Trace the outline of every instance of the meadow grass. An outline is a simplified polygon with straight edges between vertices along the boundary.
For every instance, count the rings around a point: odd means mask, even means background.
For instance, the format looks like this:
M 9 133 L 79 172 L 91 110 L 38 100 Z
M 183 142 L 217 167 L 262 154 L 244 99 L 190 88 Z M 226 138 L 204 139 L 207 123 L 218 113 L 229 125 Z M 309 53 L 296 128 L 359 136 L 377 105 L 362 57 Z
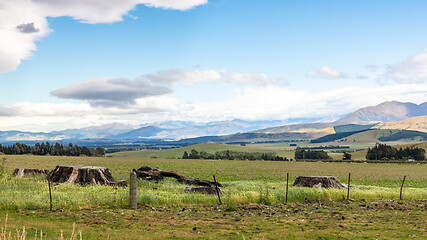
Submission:
M 66 233 L 73 232 L 71 227 L 75 222 L 78 230 L 83 232 L 84 239 L 192 239 L 196 238 L 213 239 L 239 239 L 250 237 L 257 239 L 279 239 L 285 237 L 291 239 L 340 239 L 407 238 L 413 236 L 423 239 L 427 234 L 425 214 L 426 203 L 415 199 L 427 199 L 427 181 L 425 177 L 426 165 L 301 162 L 227 161 L 216 161 L 177 159 L 155 159 L 107 157 L 103 158 L 73 157 L 5 156 L 6 160 L 4 170 L 0 174 L 0 217 L 9 213 L 12 219 L 9 229 L 21 229 L 24 225 L 32 235 L 40 229 L 49 236 L 60 236 L 62 228 Z M 52 169 L 58 164 L 103 166 L 108 167 L 115 178 L 128 180 L 131 169 L 143 166 L 159 167 L 163 170 L 172 171 L 191 177 L 211 180 L 213 173 L 222 185 L 222 206 L 218 204 L 217 196 L 183 192 L 185 185 L 169 179 L 158 182 L 138 181 L 138 210 L 128 210 L 129 189 L 106 186 L 85 186 L 60 184 L 52 188 L 54 212 L 49 210 L 48 182 L 40 177 L 15 178 L 10 175 L 14 168 L 43 168 Z M 347 173 L 352 172 L 352 186 L 350 196 L 355 202 L 342 200 L 347 193 L 346 189 L 321 189 L 294 187 L 290 186 L 298 175 L 334 175 L 346 184 Z M 288 202 L 285 206 L 286 171 L 291 173 Z M 403 192 L 403 201 L 398 200 L 402 175 L 408 175 Z M 254 202 L 259 209 L 249 210 Z
M 133 151 L 125 151 L 109 154 L 109 156 L 120 157 L 126 157 L 149 158 L 167 158 L 171 159 L 176 158 L 181 158 L 185 152 L 190 153 L 192 149 L 193 149 L 199 152 L 204 151 L 208 153 L 212 153 L 229 150 L 229 151 L 248 152 L 257 152 L 268 153 L 272 150 L 248 146 L 230 145 L 225 144 L 209 143 L 202 143 L 198 144 L 180 148 L 168 149 L 159 150 L 153 149 L 149 149 Z
M 337 176 L 343 183 L 347 182 L 348 171 L 352 173 L 352 182 L 351 197 L 359 199 L 397 199 L 399 195 L 399 189 L 403 175 L 407 175 L 404 191 L 405 198 L 420 199 L 427 199 L 427 180 L 425 176 L 427 165 L 399 164 L 328 163 L 318 162 L 292 162 L 205 160 L 173 159 L 154 159 L 107 157 L 66 157 L 32 156 L 6 156 L 3 170 L 0 174 L 0 209 L 47 209 L 49 205 L 48 185 L 46 181 L 40 178 L 17 178 L 10 176 L 13 168 L 42 168 L 52 169 L 59 164 L 74 165 L 78 164 L 107 167 L 116 179 L 123 179 L 128 180 L 131 169 L 143 166 L 157 167 L 166 171 L 175 171 L 179 174 L 190 177 L 211 180 L 214 174 L 222 185 L 223 200 L 231 205 L 247 202 L 252 202 L 266 204 L 279 204 L 284 202 L 286 172 L 291 174 L 290 185 L 298 175 L 309 176 Z M 110 186 L 84 186 L 60 184 L 52 189 L 54 208 L 67 208 L 72 209 L 90 206 L 103 206 L 124 208 L 128 206 L 128 190 L 123 188 L 114 189 Z M 216 204 L 218 200 L 213 196 L 183 192 L 184 185 L 171 180 L 164 180 L 159 183 L 144 181 L 139 181 L 138 186 L 139 191 L 138 198 L 139 203 L 149 205 L 188 204 Z M 315 189 L 290 187 L 288 202 L 300 202 L 306 199 L 328 199 L 337 200 L 347 195 L 345 190 L 327 189 L 320 190 Z
M 286 173 L 290 172 L 292 182 L 298 176 L 335 176 L 341 181 L 346 183 L 349 171 L 352 176 L 352 183 L 359 185 L 369 185 L 381 187 L 399 187 L 404 175 L 408 177 L 405 183 L 405 187 L 423 188 L 427 188 L 427 179 L 425 174 L 427 171 L 427 164 L 409 164 L 359 163 L 305 162 L 248 161 L 212 160 L 172 159 L 135 158 L 119 157 L 59 157 L 49 156 L 13 155 L 11 156 L 5 156 L 5 168 L 9 175 L 16 168 L 36 168 L 53 170 L 56 165 L 75 165 L 102 166 L 108 168 L 116 180 L 127 179 L 132 169 L 137 169 L 142 166 L 157 167 L 165 171 L 174 171 L 181 175 L 196 178 L 212 180 L 212 175 L 216 176 L 219 182 L 232 181 L 256 181 L 279 182 L 286 180 Z
M 90 185 L 84 186 L 76 185 L 60 184 L 52 188 L 53 205 L 55 209 L 75 209 L 98 206 L 110 208 L 128 208 L 129 193 L 127 188 L 114 188 L 110 186 L 98 186 Z M 0 209 L 16 210 L 27 209 L 49 209 L 49 197 L 47 181 L 40 178 L 29 177 L 19 178 L 4 176 L 0 178 Z M 186 205 L 213 205 L 218 204 L 217 196 L 193 193 L 183 193 L 185 185 L 175 181 L 165 180 L 157 182 L 138 180 L 138 203 L 149 206 Z M 285 182 L 249 181 L 225 181 L 221 189 L 223 202 L 230 206 L 247 202 L 271 205 L 285 203 Z M 320 189 L 296 187 L 291 186 L 289 190 L 288 202 L 303 202 L 307 200 L 318 200 L 322 199 L 339 200 L 346 196 L 346 189 Z M 376 187 L 370 186 L 357 186 L 351 189 L 351 199 L 399 199 L 399 188 Z M 421 188 L 404 188 L 404 197 L 412 199 L 427 199 L 427 189 Z

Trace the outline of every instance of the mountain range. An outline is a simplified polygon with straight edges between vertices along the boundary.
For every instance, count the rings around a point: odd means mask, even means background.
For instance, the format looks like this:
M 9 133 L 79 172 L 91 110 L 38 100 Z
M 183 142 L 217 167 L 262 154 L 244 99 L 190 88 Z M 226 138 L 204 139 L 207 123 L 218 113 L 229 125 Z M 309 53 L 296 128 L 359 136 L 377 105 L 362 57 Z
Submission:
M 78 129 L 71 129 L 46 133 L 42 132 L 0 131 L 0 143 L 35 141 L 69 141 L 73 142 L 78 140 L 93 141 L 129 141 L 153 139 L 175 140 L 196 138 L 206 136 L 215 136 L 202 138 L 207 140 L 212 139 L 231 139 L 245 141 L 249 139 L 313 139 L 346 131 L 359 131 L 368 127 L 378 129 L 403 129 L 427 132 L 427 102 L 418 105 L 413 103 L 406 103 L 391 101 L 374 106 L 364 107 L 333 122 L 317 122 L 322 119 L 296 119 L 261 121 L 248 121 L 237 119 L 226 121 L 220 121 L 204 123 L 199 123 L 188 121 L 174 121 L 158 122 L 137 126 L 115 123 Z

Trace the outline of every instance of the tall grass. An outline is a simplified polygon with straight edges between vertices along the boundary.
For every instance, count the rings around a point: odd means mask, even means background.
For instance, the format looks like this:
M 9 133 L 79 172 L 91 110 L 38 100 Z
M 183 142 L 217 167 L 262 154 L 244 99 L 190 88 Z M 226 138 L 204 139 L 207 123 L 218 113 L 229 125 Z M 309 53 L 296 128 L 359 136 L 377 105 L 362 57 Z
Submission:
M 85 186 L 60 184 L 52 187 L 53 208 L 75 209 L 94 206 L 127 208 L 129 200 L 129 188 L 114 188 L 110 186 L 99 186 L 89 185 Z M 47 181 L 39 177 L 18 178 L 3 174 L 0 178 L 0 209 L 16 210 L 21 209 L 49 209 L 49 194 Z M 185 185 L 169 180 L 163 180 L 158 183 L 138 180 L 138 203 L 150 206 L 173 205 L 207 205 L 218 204 L 217 196 L 193 193 L 183 193 Z M 222 197 L 225 203 L 232 208 L 236 204 L 249 202 L 263 204 L 281 204 L 285 202 L 285 191 L 286 183 L 282 182 L 252 181 L 230 181 L 223 182 Z M 346 189 L 320 189 L 297 187 L 289 187 L 288 202 L 301 202 L 307 199 L 313 200 L 324 199 L 339 200 L 346 196 Z M 399 187 L 354 186 L 350 192 L 350 197 L 354 199 L 399 199 Z M 427 199 L 427 188 L 411 188 L 404 188 L 403 194 L 404 198 Z
M 23 226 L 22 230 L 15 229 L 17 230 L 9 230 L 8 227 L 8 214 L 6 214 L 4 227 L 2 226 L 0 230 L 0 240 L 26 240 L 28 234 L 30 237 L 31 238 L 43 240 L 44 239 L 48 239 L 48 236 L 41 231 L 39 232 L 36 231 L 35 234 L 29 234 L 26 232 L 26 228 L 24 227 Z M 75 224 L 74 222 L 70 238 L 64 238 L 64 234 L 62 230 L 61 229 L 61 234 L 59 238 L 57 239 L 62 240 L 77 240 L 79 235 L 79 239 L 82 240 L 82 234 L 81 230 L 78 235 L 75 230 Z

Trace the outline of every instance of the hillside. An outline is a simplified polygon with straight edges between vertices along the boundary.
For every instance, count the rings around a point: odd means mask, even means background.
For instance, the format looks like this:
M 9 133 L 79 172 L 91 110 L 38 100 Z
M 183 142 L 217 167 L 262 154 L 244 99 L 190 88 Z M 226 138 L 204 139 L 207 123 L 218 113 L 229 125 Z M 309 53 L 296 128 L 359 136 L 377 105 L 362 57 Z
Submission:
M 389 101 L 380 104 L 376 106 L 371 106 L 362 108 L 350 114 L 349 114 L 338 120 L 334 123 L 340 124 L 349 123 L 359 123 L 382 122 L 398 121 L 412 117 L 419 116 L 427 115 L 427 102 L 418 105 L 413 103 L 404 103 L 396 101 Z
M 335 141 L 338 142 L 354 142 L 373 143 L 381 141 L 385 142 L 392 141 L 427 141 L 427 133 L 423 132 L 414 131 L 408 130 L 380 129 L 367 129 L 355 132 L 343 132 L 324 136 L 317 139 L 311 140 L 311 143 L 322 143 Z
M 422 132 L 427 132 L 427 115 L 423 116 L 414 117 L 410 118 L 399 121 L 393 122 L 381 122 L 371 128 L 375 129 L 397 129 L 412 130 Z

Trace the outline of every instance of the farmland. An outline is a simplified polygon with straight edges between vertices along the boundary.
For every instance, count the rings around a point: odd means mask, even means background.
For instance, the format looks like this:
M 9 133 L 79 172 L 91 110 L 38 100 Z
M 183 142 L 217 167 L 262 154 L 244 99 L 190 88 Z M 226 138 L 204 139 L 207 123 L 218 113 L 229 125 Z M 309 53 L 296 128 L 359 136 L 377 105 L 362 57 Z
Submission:
M 128 239 L 161 238 L 174 236 L 178 239 L 207 238 L 215 239 L 219 238 L 240 239 L 250 237 L 257 238 L 281 238 L 285 229 L 289 238 L 337 238 L 346 232 L 349 239 L 381 237 L 390 238 L 414 236 L 422 238 L 427 234 L 425 213 L 426 203 L 416 199 L 427 199 L 426 164 L 391 164 L 295 162 L 204 160 L 127 157 L 64 157 L 23 155 L 19 156 L 3 155 L 5 168 L 0 181 L 2 195 L 0 197 L 0 227 L 4 222 L 1 215 L 9 214 L 8 226 L 15 228 L 26 226 L 28 231 L 42 230 L 52 236 L 59 236 L 61 228 L 65 233 L 71 233 L 73 223 L 76 223 L 76 229 L 82 232 L 84 239 L 100 239 L 105 238 L 120 239 L 125 233 Z M 29 168 L 52 169 L 58 164 L 106 166 L 117 180 L 124 179 L 128 180 L 130 170 L 143 166 L 158 167 L 163 170 L 176 172 L 189 177 L 211 180 L 214 174 L 222 184 L 223 204 L 219 206 L 217 196 L 183 193 L 184 185 L 167 179 L 159 183 L 138 181 L 138 200 L 140 210 L 128 210 L 128 189 L 103 186 L 89 186 L 59 185 L 53 189 L 53 202 L 55 211 L 49 211 L 47 182 L 40 179 L 25 178 L 21 179 L 11 177 L 10 173 L 15 168 Z M 298 175 L 334 175 L 346 184 L 349 171 L 352 175 L 352 184 L 351 197 L 355 202 L 348 202 L 343 200 L 347 190 L 331 189 L 315 189 L 291 187 L 289 191 L 289 204 L 285 206 L 285 178 L 289 171 L 291 184 Z M 404 191 L 404 201 L 399 201 L 399 188 L 403 175 L 407 175 Z M 211 151 L 219 151 L 218 146 L 209 145 Z M 388 233 L 387 229 L 395 229 Z M 233 146 L 239 149 L 243 147 Z

